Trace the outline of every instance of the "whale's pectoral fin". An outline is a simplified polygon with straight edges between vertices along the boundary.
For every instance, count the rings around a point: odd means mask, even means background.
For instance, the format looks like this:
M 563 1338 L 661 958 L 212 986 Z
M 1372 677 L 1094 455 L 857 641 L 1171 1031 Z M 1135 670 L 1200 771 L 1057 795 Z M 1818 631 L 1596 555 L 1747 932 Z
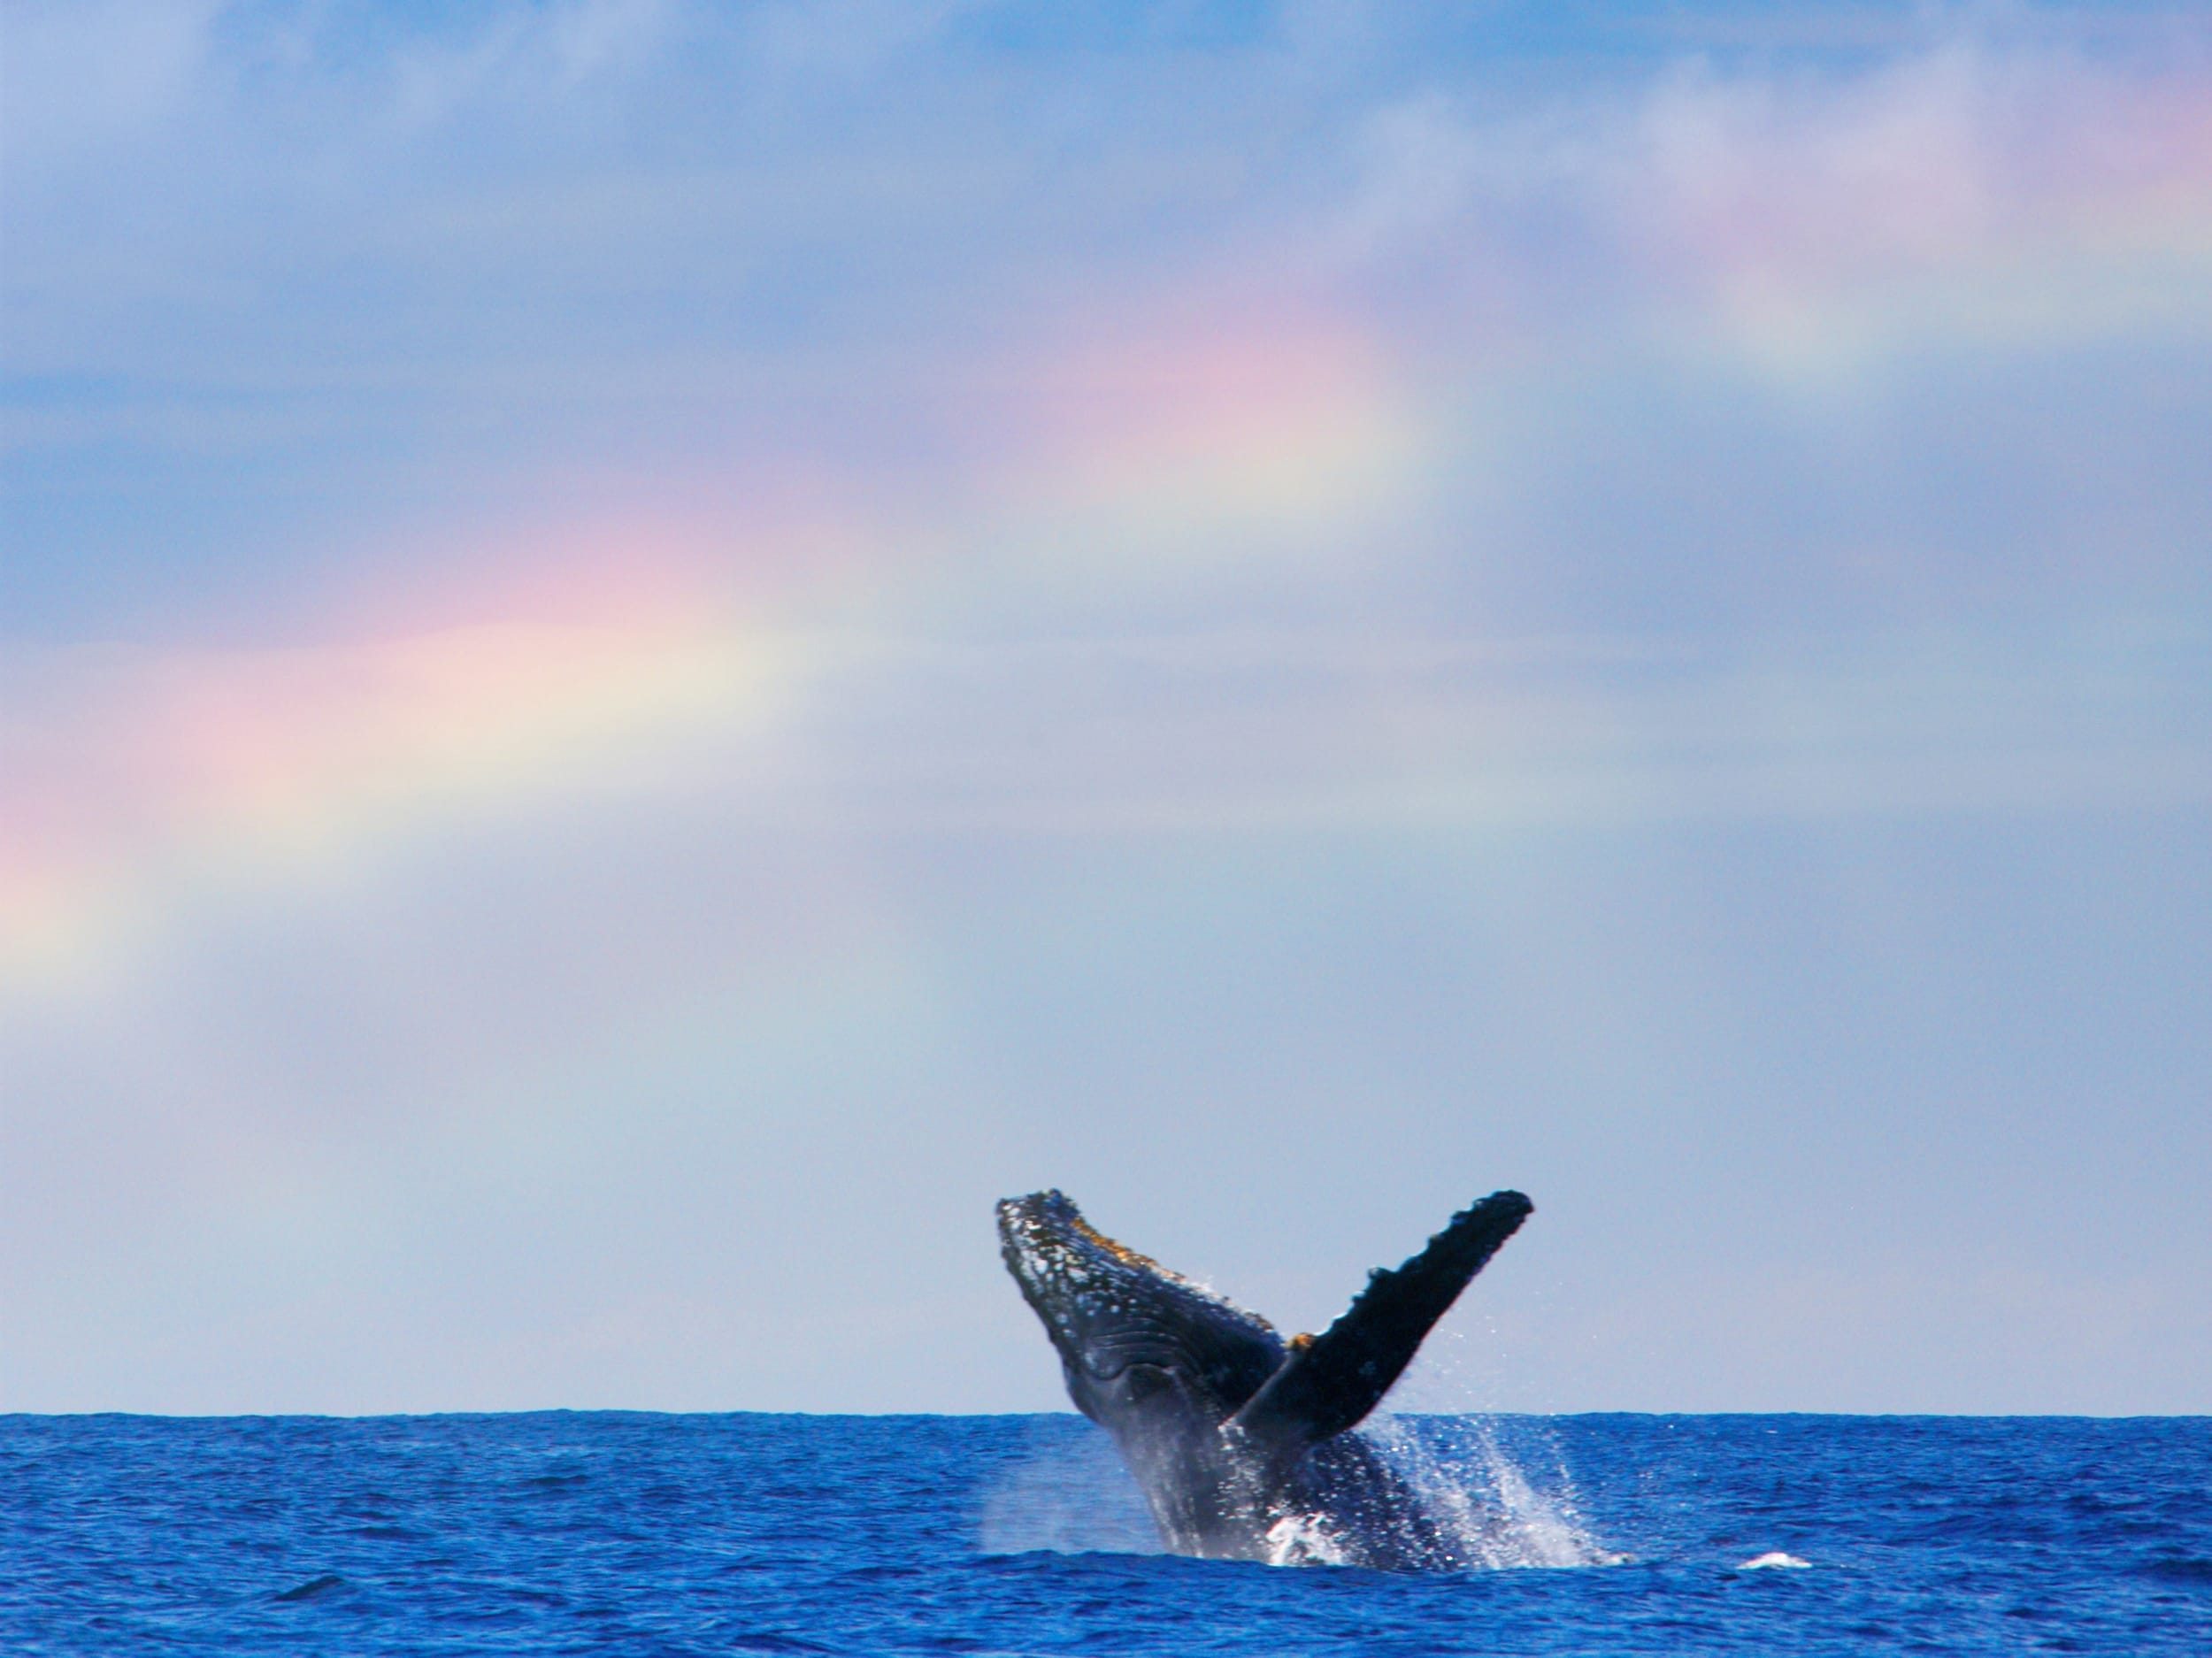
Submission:
M 1503 1190 L 1462 1211 L 1416 1255 L 1394 1270 L 1377 1270 L 1350 1307 L 1318 1337 L 1300 1340 L 1275 1372 L 1232 1419 L 1232 1424 L 1257 1439 L 1316 1443 L 1356 1425 L 1379 1403 L 1409 1363 L 1429 1331 L 1493 1255 L 1533 1210 L 1531 1201 L 1518 1192 Z

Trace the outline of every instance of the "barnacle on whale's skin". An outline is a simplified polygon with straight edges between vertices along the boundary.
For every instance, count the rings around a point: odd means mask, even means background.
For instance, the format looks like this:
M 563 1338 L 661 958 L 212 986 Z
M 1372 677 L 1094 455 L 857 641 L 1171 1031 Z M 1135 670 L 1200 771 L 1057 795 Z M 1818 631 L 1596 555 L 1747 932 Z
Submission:
M 1134 1311 L 1126 1300 L 1096 1300 L 1100 1295 L 1133 1295 L 1165 1286 L 1272 1330 L 1264 1319 L 1237 1307 L 1214 1291 L 1097 1230 L 1057 1188 L 1002 1201 L 998 1205 L 1003 1251 L 1018 1282 L 1052 1289 L 1090 1310 Z M 1102 1289 L 1101 1279 L 1116 1289 Z

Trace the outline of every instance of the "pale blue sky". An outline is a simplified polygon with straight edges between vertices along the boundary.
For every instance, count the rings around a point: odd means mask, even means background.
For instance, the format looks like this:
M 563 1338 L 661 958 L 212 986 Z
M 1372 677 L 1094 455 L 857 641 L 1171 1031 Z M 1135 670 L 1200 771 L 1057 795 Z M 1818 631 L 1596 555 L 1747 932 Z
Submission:
M 0 1409 L 1048 1409 L 1062 1402 L 1053 1361 L 995 1257 L 991 1200 L 1056 1184 L 1128 1241 L 1307 1329 L 1472 1196 L 1516 1185 L 1539 1209 L 1456 1313 L 1409 1398 L 1429 1408 L 2109 1411 L 2212 1409 L 2212 12 L 2200 6 L 1271 5 L 10 4 L 0 157 Z

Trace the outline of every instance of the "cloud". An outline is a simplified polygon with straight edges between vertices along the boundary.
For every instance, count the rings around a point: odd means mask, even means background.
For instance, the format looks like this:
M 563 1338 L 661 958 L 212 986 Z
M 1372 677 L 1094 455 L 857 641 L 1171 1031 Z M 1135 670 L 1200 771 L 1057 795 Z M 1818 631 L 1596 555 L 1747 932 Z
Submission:
M 2201 115 L 2212 65 L 2201 50 L 2097 59 L 2030 29 L 2024 37 L 1968 27 L 1909 51 L 1840 68 L 1740 66 L 1684 58 L 1627 90 L 1559 94 L 1500 114 L 1478 95 L 1426 89 L 1369 118 L 1342 245 L 1364 264 L 1448 257 L 1455 267 L 1528 259 L 1511 291 L 1532 323 L 1551 323 L 1540 291 L 1584 262 L 1613 272 L 1599 293 L 1628 326 L 1690 326 L 1786 369 L 1791 356 L 1892 357 L 1942 342 L 2022 347 L 2164 334 L 2202 342 L 2202 310 L 2190 303 L 2212 255 L 2212 154 Z M 1591 288 L 1571 280 L 1563 289 L 1578 327 L 1589 326 Z
M 1317 1315 L 1479 1170 L 1537 1188 L 1577 1282 L 1613 1285 L 1624 1255 L 1709 1287 L 1683 1202 L 1788 1257 L 1639 1394 L 1628 1358 L 1574 1402 L 1664 1405 L 1732 1372 L 1802 1386 L 1828 1349 L 1760 1370 L 1891 1164 L 1947 1169 L 1958 1203 L 1892 1217 L 1925 1259 L 1970 1232 L 2029 1251 L 2044 1185 L 2085 1158 L 2146 1235 L 2201 1201 L 2158 1173 L 2200 1119 L 2209 590 L 2203 550 L 2212 140 L 2202 44 L 2033 12 L 1703 11 L 1612 34 L 1567 8 L 713 7 L 578 3 L 477 7 L 29 8 L 9 18 L 7 554 L 0 562 L 0 988 L 6 1290 L 37 1332 L 0 1386 L 29 1403 L 426 1405 L 568 1402 L 1050 1403 L 1009 1383 L 1033 1338 L 991 1276 L 987 1199 L 1060 1179 Z M 918 1343 L 913 1394 L 826 1393 L 833 1355 L 865 1349 L 890 1308 Z M 2188 1251 L 2098 1341 L 2113 1364 L 2169 1328 Z M 1604 1291 L 1544 1330 L 1635 1345 Z M 2095 1292 L 2057 1280 L 2008 1289 L 2059 1332 Z M 1932 1326 L 1993 1282 L 1965 1272 L 1914 1316 Z M 1868 1371 L 1832 1402 L 1911 1406 Z
M 160 93 L 134 94 L 144 165 L 86 173 L 33 145 L 9 173 L 19 369 L 128 380 L 126 400 L 225 395 L 273 382 L 354 403 L 399 380 L 411 390 L 375 414 L 383 442 L 403 442 L 432 397 L 501 411 L 510 430 L 471 445 L 549 450 L 602 441 L 603 387 L 624 382 L 649 446 L 703 418 L 771 420 L 795 380 L 832 386 L 905 352 L 916 387 L 957 382 L 980 349 L 1083 326 L 1102 309 L 1171 311 L 1206 288 L 1291 311 L 1336 303 L 1370 309 L 1409 349 L 1574 357 L 1608 341 L 1718 357 L 1786 380 L 1975 340 L 2001 349 L 2202 334 L 2196 293 L 2212 242 L 2202 52 L 2090 51 L 2040 26 L 1961 21 L 1899 55 L 1801 67 L 1655 56 L 1632 75 L 1509 94 L 1479 65 L 1407 69 L 1381 50 L 1302 56 L 1292 20 L 1217 55 L 1198 102 L 1188 54 L 1001 46 L 961 32 L 960 7 L 861 8 L 866 15 L 721 12 L 603 2 L 474 12 L 467 21 L 412 29 L 352 12 L 169 12 L 118 61 L 163 61 Z M 784 40 L 849 42 L 853 62 L 818 77 L 766 50 Z M 131 420 L 113 399 L 79 395 L 75 418 Z M 29 57 L 103 56 L 88 37 L 45 50 Z M 1402 51 L 1428 26 L 1410 16 L 1394 29 Z
M 1709 822 L 2198 810 L 2212 804 L 2212 750 L 2203 743 L 2202 639 L 2168 631 L 2092 641 L 1943 634 L 1763 657 L 1631 639 L 1523 640 L 1267 629 L 1008 642 L 706 627 L 687 615 L 626 627 L 505 624 L 328 647 L 175 654 L 61 653 L 16 664 L 0 743 L 23 804 L 0 848 L 0 889 L 12 918 L 0 981 L 25 1015 L 127 981 L 195 935 L 210 910 L 285 907 L 393 879 L 444 842 L 526 833 L 550 815 L 597 818 L 611 842 L 654 843 L 656 814 L 702 815 L 762 844 L 879 848 L 944 834 L 991 841 L 1340 833 L 1391 837 Z M 606 885 L 605 875 L 547 873 L 557 884 Z

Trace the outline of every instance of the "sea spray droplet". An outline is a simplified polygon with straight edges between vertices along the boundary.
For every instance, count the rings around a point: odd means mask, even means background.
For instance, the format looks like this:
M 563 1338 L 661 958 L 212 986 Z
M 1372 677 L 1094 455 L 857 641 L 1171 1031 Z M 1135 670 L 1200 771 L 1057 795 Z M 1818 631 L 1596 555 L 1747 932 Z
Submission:
M 1424 1516 L 1447 1541 L 1460 1566 L 1488 1569 L 1569 1568 L 1623 1564 L 1630 1557 L 1605 1548 L 1594 1539 L 1578 1509 L 1571 1477 L 1555 1443 L 1548 1447 L 1553 1467 L 1546 1489 L 1539 1489 L 1501 1439 L 1495 1423 L 1483 1416 L 1383 1416 L 1371 1419 L 1362 1431 L 1397 1471 Z

